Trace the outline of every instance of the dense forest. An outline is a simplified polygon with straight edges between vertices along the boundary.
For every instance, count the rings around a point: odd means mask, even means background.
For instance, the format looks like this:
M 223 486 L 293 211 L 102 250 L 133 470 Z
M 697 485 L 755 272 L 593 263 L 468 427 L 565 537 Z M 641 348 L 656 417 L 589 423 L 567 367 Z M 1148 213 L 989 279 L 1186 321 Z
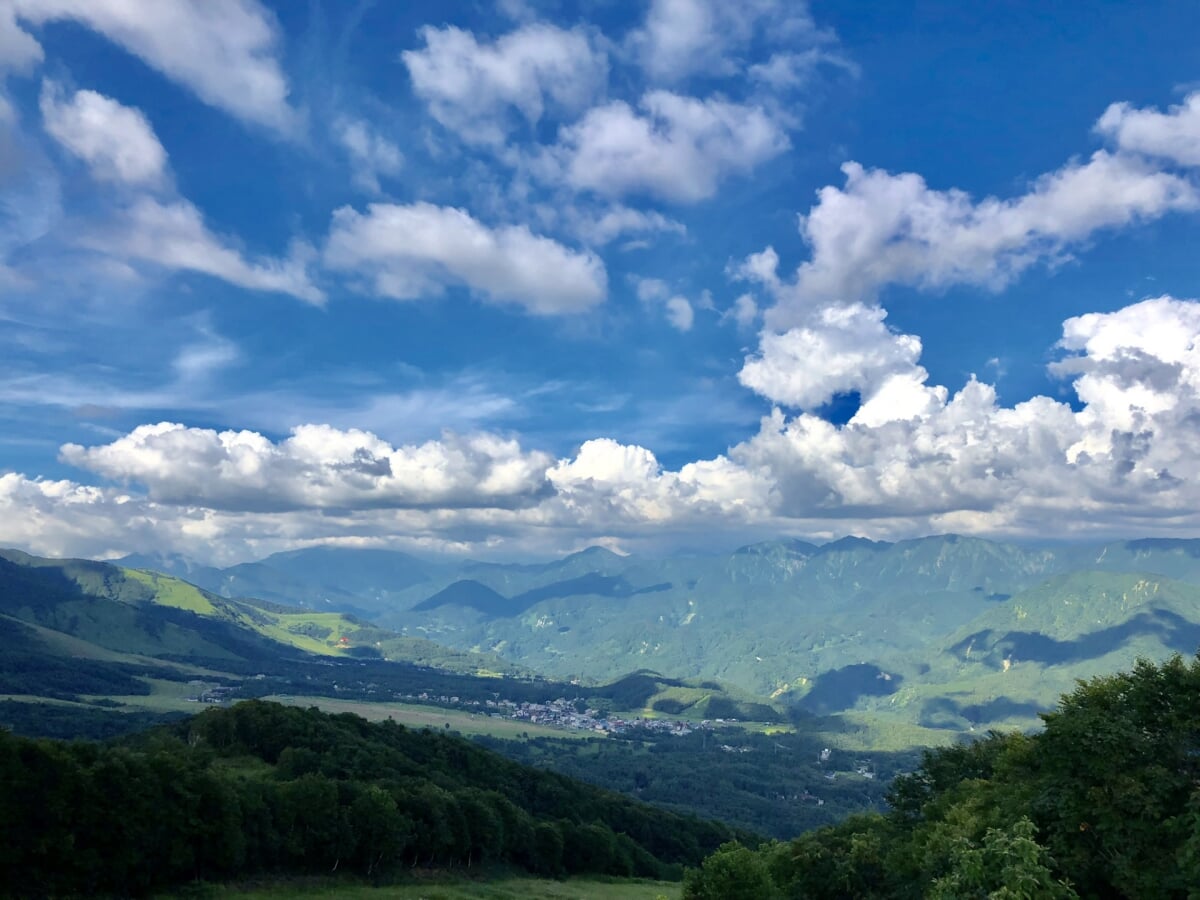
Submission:
M 550 877 L 579 873 L 674 878 L 731 839 L 755 843 L 752 833 L 658 809 L 562 776 L 528 768 L 455 736 L 257 701 L 247 701 L 108 744 L 27 739 L 0 731 L 0 881 L 17 896 L 96 894 L 136 895 L 194 880 L 216 881 L 256 874 L 349 872 L 380 879 L 402 866 L 464 867 L 496 862 Z
M 1044 718 L 1045 729 L 1036 735 L 994 733 L 975 743 L 927 751 L 918 770 L 893 780 L 887 813 L 857 816 L 786 843 L 765 844 L 756 851 L 737 844 L 726 845 L 685 879 L 685 898 L 895 898 L 1175 898 L 1191 900 L 1200 896 L 1200 657 L 1189 662 L 1177 656 L 1159 666 L 1142 660 L 1130 672 L 1083 682 Z
M 887 790 L 895 773 L 912 770 L 919 760 L 919 751 L 884 753 L 825 751 L 822 742 L 804 732 L 767 734 L 728 728 L 664 738 L 635 729 L 623 737 L 565 740 L 541 737 L 519 742 L 479 736 L 476 741 L 520 762 L 568 775 L 675 811 L 688 812 L 781 839 L 790 839 L 807 830 L 841 821 L 852 814 L 884 806 Z

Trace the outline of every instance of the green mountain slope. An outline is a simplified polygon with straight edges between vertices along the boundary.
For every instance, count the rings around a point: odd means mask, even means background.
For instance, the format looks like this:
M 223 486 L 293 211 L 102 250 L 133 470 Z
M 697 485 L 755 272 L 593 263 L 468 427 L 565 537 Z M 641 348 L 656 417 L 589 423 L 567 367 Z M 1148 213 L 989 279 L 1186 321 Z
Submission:
M 660 560 L 608 559 L 601 578 L 621 581 L 626 590 L 568 594 L 539 573 L 509 573 L 510 600 L 542 590 L 546 597 L 510 616 L 467 615 L 451 606 L 417 607 L 384 617 L 399 627 L 417 621 L 426 633 L 448 643 L 501 650 L 507 656 L 550 674 L 606 678 L 633 664 L 681 677 L 713 678 L 818 714 L 844 713 L 853 722 L 907 736 L 888 740 L 927 740 L 1002 724 L 1029 726 L 1075 678 L 1115 671 L 1140 654 L 1159 659 L 1178 649 L 1189 653 L 1199 642 L 1200 603 L 1192 583 L 1200 583 L 1200 543 L 1143 541 L 1084 547 L 1022 547 L 953 535 L 891 544 L 846 540 L 823 546 L 783 541 L 750 546 L 727 557 Z M 1016 642 L 1017 659 L 965 659 L 965 640 L 978 633 L 975 655 Z M 1150 603 L 1152 589 L 1143 584 L 1149 576 L 1159 585 L 1159 604 Z
M 1176 652 L 1193 653 L 1200 644 L 1200 587 L 1155 575 L 1082 571 L 1053 577 L 996 605 L 919 653 L 892 657 L 886 664 L 891 680 L 878 682 L 878 689 L 842 699 L 861 717 L 880 722 L 906 722 L 945 732 L 980 731 L 993 727 L 1031 727 L 1039 724 L 1038 714 L 1051 708 L 1057 696 L 1071 689 L 1078 679 L 1101 676 L 1130 666 L 1139 658 L 1161 660 Z M 822 684 L 822 676 L 808 697 Z
M 404 637 L 346 614 L 291 608 L 260 601 L 223 598 L 169 575 L 85 560 L 54 560 L 4 549 L 0 553 L 0 614 L 103 648 L 125 654 L 211 662 L 268 659 L 299 652 L 321 656 L 393 659 L 468 673 L 518 673 L 522 671 L 494 656 L 449 650 L 423 638 Z
M 543 564 L 429 563 L 414 582 L 411 558 L 400 555 L 393 563 L 399 579 L 389 586 L 386 552 L 367 557 L 352 600 L 384 627 L 466 651 L 491 652 L 553 678 L 608 682 L 636 669 L 648 669 L 676 679 L 714 680 L 819 713 L 847 713 L 854 721 L 876 718 L 915 729 L 916 739 L 928 739 L 998 723 L 1036 723 L 1035 712 L 1076 676 L 1124 666 L 1138 651 L 1158 658 L 1174 649 L 1190 650 L 1200 606 L 1188 600 L 1189 585 L 1200 584 L 1200 541 L 1146 540 L 1083 545 L 1022 546 L 950 534 L 894 543 L 848 538 L 820 546 L 790 539 L 743 547 L 732 554 L 662 558 L 624 557 L 596 548 Z M 299 557 L 274 557 L 267 561 L 290 579 L 327 581 L 312 550 Z M 1150 578 L 1172 582 L 1159 607 L 1134 601 L 1137 581 Z M 975 659 L 962 656 L 971 635 L 976 635 Z M 1016 649 L 1007 672 L 1000 668 L 1008 645 Z
M 316 547 L 275 554 L 257 562 L 245 563 L 222 569 L 200 565 L 181 556 L 134 555 L 118 561 L 122 566 L 155 571 L 177 577 L 225 598 L 252 597 L 295 607 L 361 614 L 381 604 L 390 604 L 407 589 L 425 585 L 445 567 L 394 551 L 328 547 Z
M 398 635 L 345 614 L 290 608 L 263 601 L 224 599 L 171 576 L 89 561 L 44 559 L 13 551 L 0 551 L 0 624 L 11 637 L 7 667 L 0 667 L 0 693 L 70 698 L 80 694 L 137 694 L 147 692 L 139 678 L 191 679 L 199 666 L 243 676 L 273 671 L 305 691 L 390 696 L 395 692 L 494 698 L 501 687 L 510 700 L 536 702 L 578 697 L 605 711 L 773 721 L 783 718 L 783 712 L 744 692 L 728 692 L 718 684 L 668 678 L 652 672 L 636 672 L 610 683 L 588 686 L 530 680 L 530 673 L 492 654 L 452 650 L 423 638 Z M 68 685 L 72 664 L 86 659 L 97 677 Z M 323 659 L 338 663 L 341 669 L 311 668 Z M 392 662 L 408 668 L 389 669 Z M 39 677 L 48 689 L 39 690 Z

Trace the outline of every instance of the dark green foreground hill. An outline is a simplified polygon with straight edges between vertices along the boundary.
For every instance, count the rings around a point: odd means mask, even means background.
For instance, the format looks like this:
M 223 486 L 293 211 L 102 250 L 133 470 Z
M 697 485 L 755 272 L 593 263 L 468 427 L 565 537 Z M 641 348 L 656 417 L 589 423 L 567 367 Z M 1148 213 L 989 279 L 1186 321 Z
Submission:
M 675 878 L 726 841 L 749 836 L 722 825 L 658 809 L 564 777 L 523 766 L 460 738 L 385 722 L 373 725 L 360 718 L 251 701 L 212 711 L 112 744 L 31 740 L 0 732 L 0 885 L 12 896 L 137 895 L 195 880 L 220 881 L 253 875 L 347 872 L 377 878 L 411 866 L 463 867 L 494 863 L 553 877 L 576 873 Z
M 684 898 L 847 898 L 1009 898 L 1136 898 L 1140 900 L 1192 900 L 1200 896 L 1200 655 L 1189 663 L 1177 656 L 1161 665 L 1140 661 L 1131 672 L 1081 682 L 1045 719 L 1044 731 L 1033 735 L 995 733 L 973 744 L 927 751 L 920 769 L 893 782 L 889 813 L 854 817 L 838 825 L 808 833 L 790 843 L 767 845 L 757 851 L 730 844 L 687 877 Z

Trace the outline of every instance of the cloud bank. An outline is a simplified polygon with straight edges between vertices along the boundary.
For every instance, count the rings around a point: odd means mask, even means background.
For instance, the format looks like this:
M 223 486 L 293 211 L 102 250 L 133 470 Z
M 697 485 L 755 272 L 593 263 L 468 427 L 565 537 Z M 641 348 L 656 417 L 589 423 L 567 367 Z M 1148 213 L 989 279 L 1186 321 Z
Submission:
M 255 432 L 219 432 L 167 423 L 141 427 L 105 445 L 64 445 L 62 461 L 103 478 L 107 487 L 6 475 L 0 478 L 0 509 L 28 513 L 0 515 L 0 541 L 76 553 L 151 547 L 208 555 L 215 540 L 231 557 L 317 538 L 388 541 L 399 531 L 409 539 L 477 546 L 491 542 L 543 551 L 567 534 L 586 539 L 618 534 L 630 542 L 758 528 L 817 535 L 863 530 L 884 537 L 934 531 L 1020 536 L 1052 520 L 1059 535 L 1155 534 L 1200 527 L 1200 461 L 1192 450 L 1200 439 L 1200 302 L 1161 297 L 1065 321 L 1056 374 L 1070 379 L 1081 409 L 1043 395 L 1005 408 L 991 386 L 972 379 L 955 393 L 914 381 L 903 389 L 922 400 L 904 417 L 859 415 L 841 427 L 806 412 L 790 418 L 777 410 L 763 419 L 759 432 L 716 458 L 665 469 L 650 449 L 603 438 L 587 440 L 572 457 L 556 459 L 508 438 L 482 433 L 396 447 L 367 432 L 308 424 L 277 443 Z

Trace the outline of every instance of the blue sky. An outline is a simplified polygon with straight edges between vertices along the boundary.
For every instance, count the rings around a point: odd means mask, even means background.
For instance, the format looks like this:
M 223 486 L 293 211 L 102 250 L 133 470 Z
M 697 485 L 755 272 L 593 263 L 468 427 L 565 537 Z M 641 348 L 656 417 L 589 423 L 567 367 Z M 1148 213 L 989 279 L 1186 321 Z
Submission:
M 1200 334 L 1200 72 L 1195 55 L 1200 9 L 1190 2 L 1029 4 L 708 2 L 294 3 L 79 0 L 0 0 L 0 542 L 47 553 L 106 555 L 161 549 L 227 562 L 321 541 L 492 556 L 561 553 L 597 542 L 628 551 L 729 545 L 773 535 L 903 537 L 948 530 L 1008 537 L 1195 535 L 1199 508 Z

